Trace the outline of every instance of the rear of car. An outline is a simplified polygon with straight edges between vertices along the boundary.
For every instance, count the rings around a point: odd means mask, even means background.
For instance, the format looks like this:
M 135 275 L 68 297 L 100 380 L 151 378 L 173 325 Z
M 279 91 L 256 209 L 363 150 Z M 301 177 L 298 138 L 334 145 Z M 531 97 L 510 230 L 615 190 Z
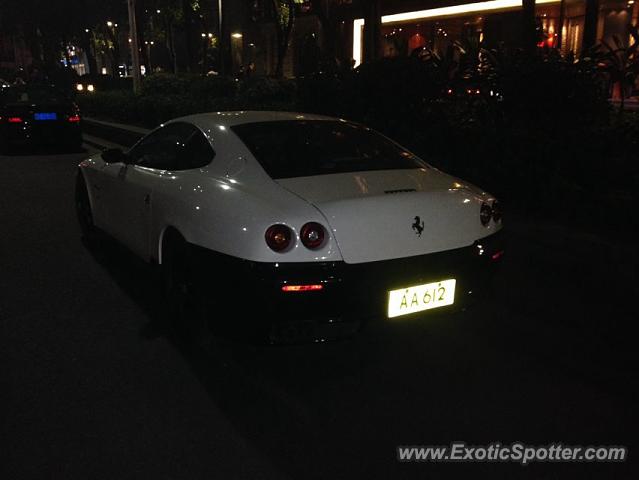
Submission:
M 44 85 L 27 85 L 3 88 L 0 93 L 0 141 L 6 146 L 37 145 L 62 145 L 73 148 L 79 148 L 82 142 L 80 113 L 76 105 L 63 93 L 52 87 Z
M 486 283 L 495 263 L 503 253 L 499 231 L 501 227 L 501 208 L 492 196 L 434 169 L 400 146 L 383 136 L 361 125 L 335 120 L 291 120 L 238 124 L 232 128 L 270 177 L 282 187 L 315 207 L 325 219 L 324 224 L 306 224 L 293 231 L 285 225 L 274 225 L 265 232 L 265 241 L 274 252 L 280 253 L 281 261 L 272 263 L 245 262 L 244 267 L 265 287 L 269 299 L 276 298 L 274 310 L 288 330 L 292 319 L 302 318 L 342 325 L 356 325 L 360 319 L 371 317 L 399 318 L 434 309 L 448 310 L 465 306 Z M 286 262 L 286 253 L 294 248 L 319 249 L 329 236 L 335 239 L 342 258 L 340 262 Z

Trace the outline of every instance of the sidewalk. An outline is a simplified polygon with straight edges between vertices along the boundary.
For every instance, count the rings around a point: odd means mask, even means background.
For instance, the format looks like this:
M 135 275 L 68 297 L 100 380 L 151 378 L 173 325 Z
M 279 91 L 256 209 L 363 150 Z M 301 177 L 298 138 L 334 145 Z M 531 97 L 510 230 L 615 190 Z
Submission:
M 113 148 L 127 148 L 132 146 L 141 138 L 151 131 L 140 127 L 95 119 L 90 117 L 83 118 L 83 137 L 85 143 L 95 148 L 102 150 Z

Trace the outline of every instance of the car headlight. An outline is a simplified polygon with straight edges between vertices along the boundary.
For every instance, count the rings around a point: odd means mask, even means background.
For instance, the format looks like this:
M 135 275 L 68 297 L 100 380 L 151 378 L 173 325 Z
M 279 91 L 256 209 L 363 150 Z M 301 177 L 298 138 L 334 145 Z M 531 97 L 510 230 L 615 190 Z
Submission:
M 84 86 L 83 85 L 79 83 L 80 84 L 76 84 L 76 90 L 78 91 L 82 91 L 84 90 Z
M 94 85 L 92 84 L 88 84 L 87 87 L 87 91 L 90 92 L 94 92 L 95 90 Z

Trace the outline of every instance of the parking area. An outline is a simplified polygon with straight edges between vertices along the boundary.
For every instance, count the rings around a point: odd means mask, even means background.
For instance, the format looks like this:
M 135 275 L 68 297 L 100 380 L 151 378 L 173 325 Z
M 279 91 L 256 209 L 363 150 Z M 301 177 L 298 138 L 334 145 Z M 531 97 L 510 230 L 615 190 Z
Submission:
M 506 212 L 507 249 L 495 294 L 469 310 L 448 316 L 428 314 L 409 321 L 377 319 L 353 338 L 327 343 L 271 346 L 220 337 L 208 349 L 194 349 L 169 336 L 156 322 L 159 299 L 151 270 L 115 245 L 96 257 L 82 245 L 73 207 L 74 166 L 89 153 L 0 156 L 0 350 L 4 416 L 2 478 L 427 478 L 632 478 L 638 396 L 636 346 L 639 255 L 632 237 L 608 231 L 585 232 Z M 567 464 L 555 465 L 398 463 L 396 446 L 445 444 L 458 440 L 476 444 L 520 441 L 533 444 L 624 445 L 630 447 L 630 461 L 623 464 Z

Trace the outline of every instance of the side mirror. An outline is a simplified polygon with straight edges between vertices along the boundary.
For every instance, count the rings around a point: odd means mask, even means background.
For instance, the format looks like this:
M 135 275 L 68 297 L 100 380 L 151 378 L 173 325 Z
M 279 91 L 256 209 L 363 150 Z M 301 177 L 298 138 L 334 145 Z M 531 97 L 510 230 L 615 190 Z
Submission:
M 102 152 L 101 156 L 104 162 L 108 164 L 113 163 L 122 163 L 127 164 L 131 163 L 131 158 L 124 152 L 118 148 L 108 149 Z

